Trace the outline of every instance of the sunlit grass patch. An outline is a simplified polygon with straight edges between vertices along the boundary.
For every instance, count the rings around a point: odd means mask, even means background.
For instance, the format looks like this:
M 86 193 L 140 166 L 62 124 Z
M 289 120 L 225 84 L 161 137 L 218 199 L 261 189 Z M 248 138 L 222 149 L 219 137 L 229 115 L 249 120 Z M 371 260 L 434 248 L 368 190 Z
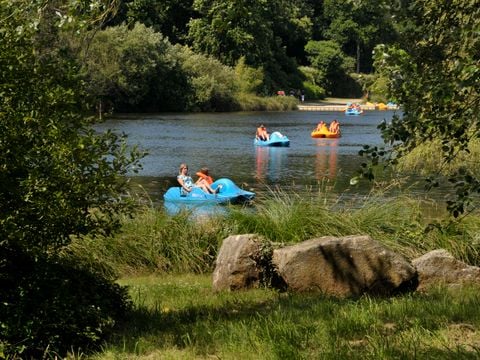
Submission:
M 432 358 L 474 358 L 479 355 L 478 331 L 480 324 L 480 294 L 477 287 L 452 290 L 439 288 L 430 294 L 413 293 L 399 297 L 381 298 L 366 296 L 355 299 L 338 299 L 315 294 L 278 293 L 272 290 L 262 289 L 234 292 L 212 292 L 210 275 L 168 275 L 124 278 L 121 283 L 129 286 L 136 310 L 132 317 L 104 347 L 103 352 L 95 355 L 94 359 L 152 359 L 157 357 L 172 359 L 205 359 L 209 358 L 238 359 L 320 358 L 325 359 Z

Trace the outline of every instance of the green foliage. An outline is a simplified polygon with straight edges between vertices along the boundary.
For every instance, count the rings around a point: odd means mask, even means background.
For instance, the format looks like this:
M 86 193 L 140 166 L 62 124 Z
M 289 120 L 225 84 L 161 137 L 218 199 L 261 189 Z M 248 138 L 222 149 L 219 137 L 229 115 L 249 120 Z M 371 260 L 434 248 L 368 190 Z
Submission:
M 73 261 L 69 262 L 62 260 L 40 256 L 35 258 L 20 250 L 3 248 L 2 259 L 0 263 L 0 285 L 2 289 L 0 311 L 1 326 L 0 337 L 3 341 L 5 354 L 21 356 L 23 358 L 41 358 L 46 351 L 65 354 L 73 349 L 91 350 L 102 343 L 130 310 L 130 303 L 126 289 L 88 270 L 82 268 Z
M 395 40 L 397 35 L 394 26 L 394 18 L 390 16 L 392 10 L 391 1 L 377 0 L 360 1 L 344 0 L 326 0 L 324 3 L 324 12 L 328 26 L 325 31 L 325 37 L 340 44 L 343 51 L 350 56 L 356 58 L 356 72 L 371 72 L 372 62 L 371 54 L 374 46 L 380 43 L 390 43 Z
M 232 68 L 224 65 L 212 57 L 195 53 L 187 47 L 182 47 L 178 45 L 175 48 L 182 69 L 192 90 L 187 107 L 190 110 L 213 111 L 211 110 L 222 111 L 231 110 L 236 108 L 235 95 L 237 91 L 237 84 L 235 72 Z
M 320 84 L 324 83 L 322 74 L 317 68 L 311 67 L 301 66 L 299 70 L 306 79 L 303 83 L 303 88 L 305 92 L 306 99 L 322 99 L 326 96 L 325 90 Z
M 428 294 L 414 294 L 389 298 L 376 298 L 365 296 L 358 299 L 337 299 L 315 294 L 280 294 L 274 291 L 264 289 L 230 292 L 211 292 L 211 275 L 170 275 L 127 278 L 121 282 L 128 285 L 135 302 L 135 312 L 116 337 L 105 345 L 102 352 L 92 358 L 96 360 L 119 359 L 138 360 L 156 358 L 179 359 L 194 359 L 212 357 L 227 359 L 339 359 L 444 359 L 475 359 L 480 355 L 477 344 L 478 338 L 475 331 L 480 325 L 478 308 L 480 301 L 478 287 L 451 290 L 443 288 L 436 289 Z
M 331 94 L 336 94 L 336 88 L 341 81 L 348 77 L 348 73 L 353 70 L 353 60 L 345 55 L 342 51 L 338 43 L 331 41 L 309 41 L 305 47 L 305 50 L 312 67 L 316 68 L 318 70 L 318 74 L 315 79 L 318 84 L 326 89 Z
M 326 94 L 324 89 L 321 87 L 317 85 L 307 81 L 303 82 L 303 88 L 305 92 L 305 96 L 307 100 L 308 99 L 312 100 L 324 99 Z
M 89 46 L 84 62 L 90 94 L 94 97 L 104 101 L 117 110 L 132 110 L 138 108 L 154 110 L 161 106 L 163 110 L 183 110 L 185 106 L 185 99 L 181 95 L 186 84 L 186 80 L 177 65 L 174 51 L 170 43 L 160 34 L 142 24 L 136 23 L 131 30 L 125 25 L 110 27 L 96 33 Z
M 58 248 L 68 244 L 70 235 L 97 231 L 108 232 L 114 224 L 114 215 L 118 212 L 130 210 L 132 203 L 119 195 L 127 191 L 127 182 L 123 176 L 137 163 L 139 153 L 134 150 L 129 153 L 124 142 L 111 132 L 96 134 L 90 127 L 92 120 L 84 116 L 85 104 L 79 101 L 85 98 L 75 66 L 68 52 L 58 43 L 49 43 L 50 48 L 39 48 L 39 37 L 45 36 L 56 37 L 51 33 L 45 35 L 28 28 L 19 33 L 18 26 L 27 26 L 21 16 L 6 17 L 6 21 L 2 23 L 3 34 L 0 52 L 0 110 L 0 150 L 2 154 L 0 161 L 0 236 L 3 244 L 12 244 L 31 251 L 45 251 Z
M 162 209 L 146 208 L 133 219 L 123 218 L 122 234 L 98 238 L 75 239 L 64 253 L 72 261 L 77 260 L 85 269 L 89 267 L 108 276 L 153 273 L 183 272 L 206 273 L 212 271 L 221 240 L 230 235 L 249 233 L 257 233 L 269 240 L 278 243 L 290 244 L 321 236 L 344 236 L 354 234 L 367 234 L 410 259 L 420 256 L 429 251 L 440 248 L 448 249 L 455 257 L 476 265 L 480 264 L 480 244 L 477 239 L 477 234 L 480 229 L 480 221 L 476 218 L 441 229 L 425 232 L 426 225 L 435 218 L 431 218 L 426 210 L 430 204 L 395 194 L 394 198 L 386 194 L 373 194 L 367 199 L 355 199 L 341 207 L 337 198 L 324 190 L 310 193 L 306 196 L 288 195 L 276 190 L 264 199 L 257 199 L 255 209 L 229 208 L 228 215 L 193 221 L 187 212 L 171 218 Z
M 474 176 L 480 177 L 480 169 L 476 166 L 480 157 L 480 140 L 477 138 L 471 140 L 468 146 L 468 151 L 457 155 L 454 160 L 448 163 L 444 163 L 442 151 L 442 145 L 440 141 L 436 140 L 431 141 L 420 144 L 410 152 L 404 156 L 398 159 L 398 163 L 394 166 L 397 172 L 409 172 L 427 176 L 432 173 L 438 173 L 446 177 L 451 176 L 458 172 L 462 167 L 468 167 Z
M 396 163 L 399 158 L 409 153 L 419 145 L 431 141 L 440 141 L 442 160 L 447 165 L 460 155 L 467 152 L 471 139 L 477 138 L 480 130 L 479 114 L 480 108 L 480 82 L 478 81 L 480 69 L 480 39 L 477 35 L 480 24 L 480 10 L 475 1 L 432 2 L 417 0 L 408 9 L 409 20 L 416 24 L 416 31 L 403 34 L 402 48 L 396 47 L 382 47 L 377 49 L 375 63 L 380 72 L 389 77 L 389 89 L 395 100 L 402 105 L 403 118 L 395 117 L 390 124 L 383 124 L 381 128 L 386 142 L 393 145 L 394 156 L 389 157 L 391 163 Z M 449 179 L 455 188 L 447 202 L 448 210 L 456 217 L 476 207 L 476 194 L 480 192 L 480 181 L 468 167 L 463 167 Z M 437 186 L 441 180 L 434 172 L 431 177 L 427 178 L 428 186 Z M 370 154 L 378 162 L 378 151 L 371 149 Z
M 88 97 L 78 72 L 79 66 L 75 61 L 78 57 L 64 41 L 63 33 L 70 31 L 70 37 L 82 35 L 82 29 L 95 26 L 107 17 L 110 3 L 87 1 L 76 4 L 3 0 L 0 9 L 0 153 L 0 260 L 0 306 L 2 339 L 6 339 L 8 351 L 42 352 L 48 347 L 53 351 L 64 351 L 68 346 L 98 340 L 110 326 L 114 316 L 111 310 L 124 302 L 124 297 L 107 280 L 55 265 L 55 255 L 71 242 L 71 235 L 92 234 L 109 234 L 118 228 L 118 214 L 131 212 L 135 205 L 128 196 L 128 181 L 125 175 L 136 167 L 141 154 L 135 149 L 128 149 L 124 138 L 109 132 L 98 134 L 91 127 L 93 119 L 85 115 L 89 110 Z M 91 291 L 96 292 L 103 286 L 112 299 L 99 300 L 87 290 L 91 284 Z M 79 285 L 78 294 L 72 289 Z M 111 300 L 112 308 L 105 305 Z
M 200 16 L 190 21 L 189 38 L 195 51 L 211 55 L 227 65 L 234 66 L 240 58 L 244 58 L 246 64 L 255 68 L 263 67 L 265 74 L 265 84 L 268 93 L 283 87 L 297 87 L 302 82 L 290 76 L 297 72 L 294 60 L 286 54 L 285 43 L 296 36 L 302 37 L 309 32 L 310 24 L 307 18 L 301 10 L 295 3 L 281 0 L 269 1 L 264 0 L 251 2 L 245 0 L 233 2 L 228 2 L 216 0 L 194 0 L 194 8 Z
M 146 208 L 133 219 L 123 218 L 123 232 L 115 236 L 98 238 L 87 237 L 75 239 L 65 252 L 65 256 L 73 261 L 80 262 L 85 267 L 89 267 L 110 277 L 122 274 L 133 274 L 153 272 L 185 272 L 202 273 L 212 271 L 217 249 L 221 239 L 227 236 L 222 227 L 220 219 L 213 219 L 203 222 L 192 222 L 187 212 L 172 218 L 162 211 Z
M 263 84 L 264 74 L 262 68 L 256 69 L 245 64 L 245 58 L 241 57 L 238 61 L 235 67 L 235 71 L 239 92 L 245 94 L 258 94 Z
M 270 44 L 273 39 L 273 35 L 271 23 L 268 17 L 268 8 L 266 0 L 251 2 L 242 0 L 235 3 L 213 0 L 194 0 L 194 8 L 202 16 L 191 20 L 189 36 L 193 44 L 195 50 L 200 51 L 213 56 L 225 63 L 233 66 L 242 56 L 246 58 L 246 63 L 255 66 L 261 66 L 265 56 L 271 48 Z
M 164 34 L 173 44 L 184 42 L 188 31 L 187 24 L 193 14 L 192 0 L 131 0 L 125 2 L 126 12 L 126 16 L 118 16 L 114 21 L 121 22 L 126 19 L 128 23 L 132 24 L 138 22 L 152 28 L 158 33 Z

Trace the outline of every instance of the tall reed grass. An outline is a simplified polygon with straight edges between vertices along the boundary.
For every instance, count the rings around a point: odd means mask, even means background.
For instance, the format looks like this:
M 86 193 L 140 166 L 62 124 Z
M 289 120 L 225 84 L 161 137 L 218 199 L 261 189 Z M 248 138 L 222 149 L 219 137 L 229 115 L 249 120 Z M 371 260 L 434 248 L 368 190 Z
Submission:
M 422 174 L 437 172 L 443 175 L 447 176 L 455 172 L 461 167 L 468 167 L 476 176 L 480 176 L 480 169 L 479 165 L 480 153 L 480 139 L 472 139 L 469 144 L 468 148 L 471 153 L 461 152 L 451 163 L 445 164 L 441 149 L 442 145 L 440 141 L 436 141 L 426 142 L 419 145 L 410 153 L 401 159 L 396 167 L 399 172 L 408 172 Z
M 242 111 L 285 111 L 294 110 L 297 108 L 298 100 L 297 98 L 290 96 L 280 96 L 262 97 L 251 94 L 243 94 L 245 93 L 236 95 L 236 100 L 239 104 Z
M 193 220 L 190 213 L 184 212 L 172 217 L 166 214 L 163 209 L 146 206 L 132 219 L 128 218 L 123 219 L 122 233 L 112 237 L 89 238 L 75 239 L 68 249 L 67 254 L 109 276 L 122 276 L 155 272 L 160 273 L 207 273 L 212 271 L 217 252 L 223 239 L 232 234 L 256 233 L 275 243 L 290 244 L 321 236 L 343 236 L 357 234 L 367 234 L 410 259 L 417 257 L 431 250 L 444 248 L 458 258 L 475 265 L 480 265 L 480 219 L 473 215 L 459 222 L 425 232 L 428 222 L 435 220 L 425 215 L 425 202 L 401 195 L 394 197 L 373 194 L 360 201 L 341 203 L 336 198 L 332 198 L 322 191 L 315 191 L 303 196 L 286 194 L 279 190 L 273 190 L 266 198 L 258 200 L 253 208 L 230 207 L 225 215 L 219 215 Z

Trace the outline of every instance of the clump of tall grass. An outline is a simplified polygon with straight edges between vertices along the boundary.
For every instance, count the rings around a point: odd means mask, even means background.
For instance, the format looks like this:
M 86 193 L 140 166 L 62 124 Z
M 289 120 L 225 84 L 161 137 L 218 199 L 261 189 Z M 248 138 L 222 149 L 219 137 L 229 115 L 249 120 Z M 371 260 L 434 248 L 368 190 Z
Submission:
M 103 273 L 112 276 L 154 272 L 187 272 L 200 273 L 212 270 L 212 266 L 221 240 L 229 233 L 219 224 L 220 218 L 213 217 L 202 221 L 192 221 L 189 213 L 185 212 L 173 217 L 167 215 L 164 210 L 151 207 L 143 207 L 134 218 L 122 218 L 123 225 L 121 231 L 118 235 L 93 238 L 89 237 L 76 238 L 68 248 L 68 254 L 75 257 Z
M 122 233 L 112 237 L 75 239 L 69 249 L 70 254 L 91 265 L 100 264 L 100 271 L 109 274 L 125 275 L 154 272 L 203 273 L 212 271 L 217 253 L 222 240 L 229 235 L 249 233 L 256 233 L 277 244 L 290 244 L 321 236 L 343 236 L 359 234 L 368 235 L 410 259 L 420 256 L 429 251 L 440 248 L 448 250 L 456 257 L 475 265 L 480 265 L 480 220 L 473 216 L 456 223 L 426 231 L 427 226 L 432 219 L 425 216 L 424 202 L 402 195 L 391 197 L 373 194 L 361 200 L 340 204 L 337 198 L 326 195 L 323 191 L 299 195 L 285 193 L 277 189 L 258 201 L 253 209 L 230 207 L 226 215 L 217 215 L 201 220 L 193 220 L 189 213 L 182 213 L 173 217 L 167 215 L 162 208 L 145 207 L 132 219 L 123 219 Z
M 410 172 L 422 174 L 422 175 L 434 172 L 438 172 L 446 176 L 450 175 L 456 171 L 461 167 L 468 167 L 476 176 L 480 175 L 478 164 L 480 160 L 480 139 L 472 139 L 469 144 L 468 148 L 470 153 L 463 152 L 458 154 L 456 158 L 448 164 L 444 163 L 444 159 L 441 152 L 442 145 L 440 140 L 434 140 L 429 142 L 425 142 L 417 146 L 412 152 L 400 159 L 398 164 L 396 165 L 396 169 L 401 172 Z
M 242 111 L 282 111 L 295 110 L 297 107 L 298 101 L 295 97 L 289 96 L 284 96 L 262 97 L 251 94 L 243 93 L 236 95 L 236 100 L 239 104 Z

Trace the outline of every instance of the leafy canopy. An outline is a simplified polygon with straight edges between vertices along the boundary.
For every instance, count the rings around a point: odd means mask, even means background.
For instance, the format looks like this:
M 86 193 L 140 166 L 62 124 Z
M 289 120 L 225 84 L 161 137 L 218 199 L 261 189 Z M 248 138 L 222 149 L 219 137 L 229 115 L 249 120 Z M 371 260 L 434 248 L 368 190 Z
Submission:
M 471 140 L 480 137 L 480 8 L 477 0 L 460 0 L 444 1 L 416 0 L 407 8 L 403 9 L 410 29 L 414 23 L 415 31 L 403 33 L 404 40 L 400 46 L 377 47 L 375 54 L 375 66 L 389 78 L 389 91 L 401 106 L 403 115 L 394 117 L 391 123 L 381 125 L 384 140 L 393 147 L 386 160 L 394 164 L 401 157 L 409 153 L 420 144 L 431 141 L 441 141 L 441 151 L 444 164 L 448 164 L 461 154 L 469 153 L 468 146 Z M 449 178 L 455 189 L 447 203 L 448 210 L 456 217 L 473 209 L 477 203 L 475 195 L 480 193 L 480 180 L 468 167 L 463 167 Z M 366 148 L 365 152 L 377 163 L 383 152 L 376 148 Z M 438 186 L 441 180 L 438 173 L 433 173 L 427 180 L 428 187 Z M 371 169 L 365 168 L 364 176 L 372 177 Z
M 64 6 L 45 1 L 11 1 L 3 0 L 0 9 L 0 151 L 3 155 L 0 159 L 0 246 L 15 247 L 30 251 L 46 252 L 60 248 L 69 243 L 71 235 L 110 231 L 116 226 L 115 215 L 120 212 L 130 211 L 132 204 L 124 195 L 129 187 L 125 176 L 131 168 L 138 167 L 139 152 L 134 149 L 130 151 L 120 137 L 111 132 L 97 134 L 92 128 L 93 119 L 85 115 L 89 110 L 82 80 L 79 76 L 74 54 L 61 41 L 60 32 L 72 29 L 79 30 L 92 26 L 93 22 L 85 22 L 87 18 L 101 20 L 106 9 L 102 2 L 68 3 Z

